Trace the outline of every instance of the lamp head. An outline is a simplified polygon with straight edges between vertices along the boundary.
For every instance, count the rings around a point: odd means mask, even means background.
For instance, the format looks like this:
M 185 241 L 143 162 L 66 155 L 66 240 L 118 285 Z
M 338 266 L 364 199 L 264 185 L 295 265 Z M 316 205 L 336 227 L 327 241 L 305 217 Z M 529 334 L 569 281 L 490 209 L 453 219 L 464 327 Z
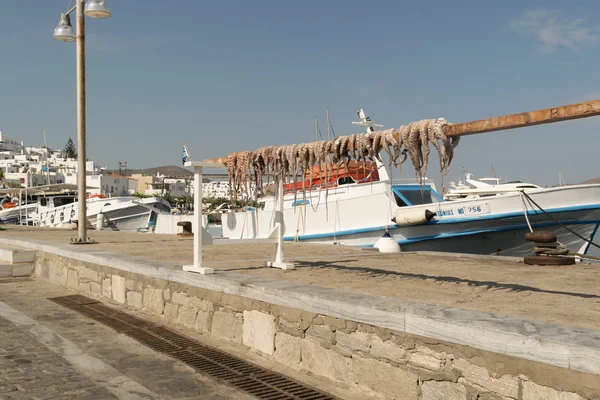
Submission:
M 107 18 L 111 16 L 110 8 L 109 7 L 105 0 L 87 0 L 85 3 L 84 14 L 89 17 L 94 18 Z
M 76 40 L 75 33 L 71 24 L 69 14 L 61 14 L 58 26 L 54 30 L 53 37 L 57 40 L 65 42 L 72 42 Z

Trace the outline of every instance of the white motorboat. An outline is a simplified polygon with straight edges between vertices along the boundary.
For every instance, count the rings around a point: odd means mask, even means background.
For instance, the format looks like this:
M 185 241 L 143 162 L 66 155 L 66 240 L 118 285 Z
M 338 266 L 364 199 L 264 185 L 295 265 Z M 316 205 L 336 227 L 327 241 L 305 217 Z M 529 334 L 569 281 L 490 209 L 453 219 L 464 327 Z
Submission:
M 472 173 L 465 173 L 465 182 L 461 181 L 457 183 L 453 182 L 450 183 L 450 189 L 443 194 L 443 198 L 448 201 L 460 199 L 469 199 L 493 196 L 519 192 L 530 189 L 541 189 L 542 187 L 534 184 L 517 181 L 500 184 L 500 178 L 485 178 L 475 179 Z
M 32 216 L 38 209 L 38 197 L 50 197 L 58 195 L 65 195 L 76 191 L 76 185 L 66 184 L 51 184 L 41 186 L 17 188 L 10 188 L 0 189 L 0 194 L 8 196 L 0 201 L 0 223 L 30 224 L 32 221 Z
M 457 188 L 446 200 L 439 194 L 431 181 L 391 180 L 386 168 L 380 162 L 360 163 L 352 161 L 348 168 L 332 166 L 333 172 L 327 181 L 317 166 L 313 171 L 313 186 L 304 193 L 301 186 L 310 187 L 308 173 L 304 182 L 297 183 L 295 195 L 293 184 L 285 185 L 283 204 L 283 227 L 284 240 L 360 246 L 373 246 L 386 231 L 398 242 L 403 251 L 431 251 L 518 256 L 531 255 L 532 245 L 523 238 L 530 229 L 556 232 L 559 241 L 575 252 L 586 253 L 600 225 L 600 184 L 542 188 L 536 185 L 518 183 L 486 186 Z M 222 217 L 223 237 L 234 239 L 267 238 L 277 222 L 278 201 L 271 196 L 259 199 L 264 205 L 263 209 L 229 212 Z
M 136 231 L 150 227 L 154 225 L 159 214 L 169 212 L 170 204 L 165 200 L 159 197 L 139 198 L 132 196 L 110 197 L 96 195 L 88 198 L 86 203 L 87 217 L 87 225 L 97 229 L 99 224 L 101 229 L 109 229 L 121 231 Z M 76 196 L 54 196 L 39 198 L 37 212 L 31 216 L 35 225 L 51 227 L 70 227 L 77 223 L 78 213 L 78 204 Z

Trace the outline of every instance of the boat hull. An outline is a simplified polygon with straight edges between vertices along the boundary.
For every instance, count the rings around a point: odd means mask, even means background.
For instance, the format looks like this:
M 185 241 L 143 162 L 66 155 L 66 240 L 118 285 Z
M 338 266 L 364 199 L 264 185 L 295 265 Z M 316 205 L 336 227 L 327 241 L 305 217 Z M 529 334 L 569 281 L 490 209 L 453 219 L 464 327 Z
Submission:
M 151 198 L 139 199 L 132 197 L 115 197 L 113 198 L 87 200 L 87 225 L 97 230 L 98 215 L 102 213 L 104 222 L 102 229 L 111 229 L 117 231 L 135 231 L 148 228 L 151 221 L 156 219 L 157 215 L 161 212 L 157 207 L 162 204 L 162 211 L 167 211 L 170 206 L 167 202 L 159 198 Z M 33 216 L 35 223 L 41 226 L 56 227 L 71 226 L 71 223 L 76 222 L 78 214 L 78 203 L 75 202 L 70 204 L 50 209 Z
M 371 193 L 355 196 L 342 195 L 327 203 L 327 209 L 322 202 L 320 207 L 300 206 L 296 210 L 284 207 L 283 240 L 354 246 L 373 246 L 387 229 L 404 251 L 434 251 L 475 254 L 497 254 L 507 256 L 523 256 L 531 253 L 532 243 L 525 241 L 524 236 L 529 230 L 528 223 L 536 230 L 556 231 L 559 241 L 573 251 L 585 252 L 588 246 L 586 240 L 592 239 L 600 224 L 600 185 L 585 185 L 527 191 L 528 195 L 548 213 L 540 211 L 526 196 L 516 193 L 478 199 L 449 201 L 404 207 L 398 207 L 387 194 L 390 188 L 382 189 L 379 183 L 371 186 Z M 277 210 L 226 214 L 223 224 L 223 237 L 236 238 L 258 238 L 267 237 L 276 222 Z M 410 226 L 399 226 L 390 220 L 399 210 L 435 211 L 436 215 L 431 221 Z M 565 229 L 560 223 L 587 239 L 582 239 Z
M 513 218 L 509 221 L 499 221 L 471 222 L 457 226 L 453 232 L 440 232 L 431 228 L 431 235 L 410 238 L 406 238 L 408 228 L 392 228 L 388 231 L 400 245 L 402 251 L 433 251 L 459 253 L 512 256 L 520 257 L 532 254 L 533 243 L 525 241 L 525 235 L 529 230 L 526 219 L 522 218 Z M 558 241 L 573 251 L 586 253 L 590 244 L 564 228 L 566 227 L 588 240 L 593 240 L 600 224 L 600 209 L 576 212 L 555 213 L 551 215 L 564 225 L 555 223 L 549 219 L 530 218 L 530 222 L 534 231 L 542 230 L 556 233 Z M 328 238 L 322 238 L 304 239 L 303 241 L 316 243 L 371 247 L 384 234 L 385 228 L 370 232 L 365 232 Z
M 20 223 L 22 217 L 25 219 L 30 219 L 32 215 L 37 209 L 37 204 L 33 203 L 34 204 L 28 204 L 11 208 L 5 209 L 0 210 L 0 224 L 13 224 Z

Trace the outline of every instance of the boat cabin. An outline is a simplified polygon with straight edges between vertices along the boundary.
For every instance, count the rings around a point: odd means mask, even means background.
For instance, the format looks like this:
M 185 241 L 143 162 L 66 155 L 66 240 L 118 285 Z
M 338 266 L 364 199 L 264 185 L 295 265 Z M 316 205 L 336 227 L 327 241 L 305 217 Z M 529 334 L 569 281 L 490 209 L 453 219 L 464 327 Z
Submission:
M 38 200 L 38 212 L 46 212 L 50 210 L 57 207 L 62 206 L 76 202 L 76 196 L 72 195 L 64 196 L 60 196 L 44 197 L 40 197 Z
M 289 183 L 284 185 L 284 191 L 286 194 L 295 191 L 309 190 L 332 188 L 355 183 L 360 184 L 372 182 L 376 182 L 380 180 L 376 162 L 368 162 L 352 160 L 348 162 L 347 167 L 343 164 L 339 166 L 333 163 L 328 164 L 327 169 L 323 169 L 318 164 L 313 167 L 312 181 L 310 175 L 310 171 L 307 171 L 303 181 Z
M 392 190 L 397 207 L 404 207 L 417 205 L 428 204 L 443 202 L 443 198 L 439 195 L 431 185 L 427 184 L 420 185 L 418 184 L 392 184 Z

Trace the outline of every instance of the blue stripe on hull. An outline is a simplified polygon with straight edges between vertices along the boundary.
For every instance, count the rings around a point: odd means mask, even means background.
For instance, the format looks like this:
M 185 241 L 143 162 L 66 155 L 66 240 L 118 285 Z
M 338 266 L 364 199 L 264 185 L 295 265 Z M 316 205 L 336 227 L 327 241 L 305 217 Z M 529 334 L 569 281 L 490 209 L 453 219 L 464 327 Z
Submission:
M 508 213 L 489 215 L 471 218 L 456 218 L 437 221 L 431 221 L 425 224 L 410 226 L 413 228 L 419 226 L 423 226 L 441 224 L 453 224 L 496 220 L 514 217 L 524 217 L 524 212 L 516 212 L 512 213 Z M 322 239 L 366 233 L 372 232 L 383 231 L 388 227 L 384 226 L 378 226 L 376 227 L 358 229 L 327 233 L 302 235 L 298 236 L 298 240 L 307 240 Z M 600 210 L 600 205 L 583 206 L 548 209 L 547 212 L 552 214 L 568 212 L 591 210 Z M 488 229 L 484 230 L 466 231 L 450 234 L 448 235 L 472 235 L 486 232 L 490 232 L 493 230 Z M 408 243 L 415 241 L 426 240 L 440 237 L 438 235 L 420 238 L 406 239 Z M 542 211 L 528 211 L 528 215 L 543 215 Z M 553 221 L 548 223 L 539 223 L 534 226 L 543 226 L 556 225 Z M 295 241 L 295 236 L 285 236 L 284 241 Z M 561 223 L 569 224 L 574 223 L 579 223 L 579 221 L 561 221 Z M 585 223 L 600 223 L 597 219 L 590 221 L 585 221 Z M 390 230 L 401 229 L 398 225 L 389 228 Z M 505 228 L 495 228 L 506 230 L 514 229 L 517 227 L 507 227 Z

